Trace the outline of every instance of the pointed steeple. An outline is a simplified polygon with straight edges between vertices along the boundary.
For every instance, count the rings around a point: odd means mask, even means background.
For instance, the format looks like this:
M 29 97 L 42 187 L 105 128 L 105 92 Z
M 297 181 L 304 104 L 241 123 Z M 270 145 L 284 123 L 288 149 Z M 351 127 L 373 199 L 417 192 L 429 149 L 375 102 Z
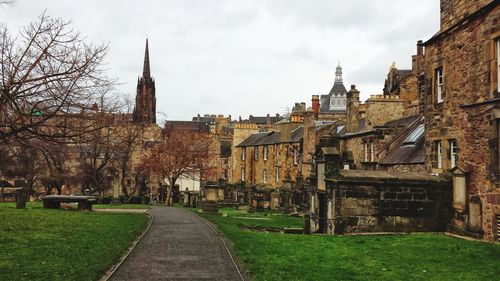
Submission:
M 145 53 L 144 60 L 143 73 L 143 77 L 146 79 L 151 77 L 150 74 L 150 67 L 149 56 L 148 39 L 146 39 Z
M 136 100 L 134 109 L 133 114 L 133 120 L 134 122 L 150 124 L 156 122 L 156 106 L 155 87 L 155 83 L 154 79 L 152 79 L 150 71 L 149 51 L 148 44 L 148 39 L 146 39 L 146 42 L 144 58 L 143 73 L 142 77 L 139 78 L 137 84 L 137 89 Z

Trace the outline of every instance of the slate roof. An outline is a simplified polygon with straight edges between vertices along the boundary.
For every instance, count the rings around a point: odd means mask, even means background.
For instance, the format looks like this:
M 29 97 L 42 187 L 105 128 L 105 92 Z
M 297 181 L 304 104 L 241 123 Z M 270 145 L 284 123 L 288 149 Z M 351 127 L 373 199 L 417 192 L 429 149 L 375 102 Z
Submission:
M 347 92 L 346 88 L 342 82 L 335 82 L 333 86 L 328 95 L 321 95 L 320 98 L 320 113 L 328 113 L 345 112 L 345 110 L 330 110 L 330 98 L 332 95 L 335 96 L 346 96 Z
M 202 122 L 211 123 L 215 123 L 216 119 L 216 117 L 214 116 L 195 116 L 197 117 L 193 117 L 192 120 L 194 122 Z
M 255 116 L 251 115 L 250 114 L 249 119 L 242 120 L 241 123 L 246 123 L 262 125 L 265 124 L 274 124 L 284 119 L 284 117 L 278 114 L 274 116 L 266 115 L 268 116 Z
M 165 130 L 170 131 L 168 130 L 183 129 L 190 129 L 194 131 L 203 132 L 209 133 L 209 124 L 208 122 L 188 121 L 166 121 L 165 124 Z
M 412 70 L 399 70 L 399 69 L 395 71 L 395 74 L 400 77 L 398 78 L 401 80 L 413 74 Z
M 403 127 L 407 127 L 414 123 L 414 122 L 422 116 L 419 115 L 413 115 L 415 116 L 411 116 L 402 118 L 395 120 L 390 121 L 380 126 L 377 126 L 377 128 L 381 127 L 384 128 Z
M 294 129 L 291 134 L 291 138 L 289 142 L 294 143 L 298 143 L 303 137 L 304 127 L 299 127 L 295 129 Z
M 303 127 L 299 127 L 291 132 L 291 138 L 287 140 L 283 141 L 280 138 L 281 134 L 282 133 L 278 131 L 264 132 L 253 134 L 236 146 L 241 147 L 258 146 L 275 144 L 284 143 L 298 143 L 303 137 Z
M 405 130 L 402 134 L 397 137 L 393 148 L 387 153 L 385 157 L 378 162 L 381 165 L 415 164 L 421 164 L 425 163 L 425 133 L 421 134 L 415 141 L 414 144 L 405 144 L 404 142 L 407 138 L 410 135 L 418 129 L 419 125 L 424 125 L 425 123 L 423 116 L 416 116 L 417 118 L 413 120 L 413 124 L 409 124 L 408 130 Z M 408 122 L 411 119 L 407 118 L 404 121 Z

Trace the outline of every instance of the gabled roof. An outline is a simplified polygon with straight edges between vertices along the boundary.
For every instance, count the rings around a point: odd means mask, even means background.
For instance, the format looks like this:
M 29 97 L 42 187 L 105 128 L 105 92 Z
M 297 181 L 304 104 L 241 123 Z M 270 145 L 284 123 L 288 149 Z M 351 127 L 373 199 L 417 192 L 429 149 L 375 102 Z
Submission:
M 189 129 L 195 131 L 208 133 L 209 131 L 209 123 L 207 122 L 187 121 L 166 121 L 165 124 L 164 129 L 168 131 L 168 130 L 183 129 Z
M 258 146 L 275 144 L 284 143 L 298 143 L 303 137 L 303 127 L 300 127 L 293 130 L 289 139 L 285 140 L 281 140 L 281 132 L 278 131 L 264 132 L 253 134 L 236 146 L 241 147 Z
M 300 141 L 303 137 L 304 127 L 298 127 L 292 131 L 291 136 L 290 142 L 292 143 L 296 143 L 300 142 Z

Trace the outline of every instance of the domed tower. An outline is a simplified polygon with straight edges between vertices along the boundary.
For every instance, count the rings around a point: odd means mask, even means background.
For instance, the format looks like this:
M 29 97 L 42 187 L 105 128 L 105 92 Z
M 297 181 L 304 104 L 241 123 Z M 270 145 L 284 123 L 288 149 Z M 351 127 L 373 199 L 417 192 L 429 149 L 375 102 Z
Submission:
M 148 46 L 148 39 L 146 39 L 146 43 L 142 77 L 139 78 L 137 84 L 137 91 L 134 110 L 133 113 L 133 120 L 134 122 L 150 124 L 152 123 L 156 123 L 156 109 L 155 86 L 155 82 L 150 73 L 149 51 Z
M 346 99 L 347 91 L 343 83 L 342 72 L 342 68 L 339 62 L 336 68 L 335 75 L 335 79 L 334 84 L 329 94 L 330 99 L 330 103 L 329 109 L 335 111 L 346 111 Z
M 347 91 L 343 83 L 342 72 L 342 68 L 339 62 L 336 68 L 334 84 L 330 91 L 328 95 L 321 95 L 320 104 L 320 113 L 346 113 L 346 99 Z

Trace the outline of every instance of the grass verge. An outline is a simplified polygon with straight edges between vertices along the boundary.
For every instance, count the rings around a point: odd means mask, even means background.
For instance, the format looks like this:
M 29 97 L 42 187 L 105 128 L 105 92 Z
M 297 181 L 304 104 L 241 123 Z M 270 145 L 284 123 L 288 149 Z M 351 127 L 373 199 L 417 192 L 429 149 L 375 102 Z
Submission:
M 235 251 L 254 280 L 421 280 L 496 280 L 500 274 L 500 244 L 495 244 L 462 240 L 439 234 L 424 233 L 407 235 L 347 236 L 294 235 L 290 234 L 255 232 L 244 230 L 246 226 L 279 227 L 295 227 L 303 225 L 303 219 L 287 217 L 271 213 L 251 213 L 222 210 L 228 217 L 199 213 L 199 215 L 211 221 L 234 243 Z
M 0 280 L 98 280 L 121 257 L 139 234 L 146 228 L 148 220 L 146 214 L 127 214 L 83 212 L 72 210 L 56 210 L 42 209 L 40 204 L 28 203 L 28 208 L 24 210 L 15 209 L 15 203 L 1 203 L 0 208 Z

